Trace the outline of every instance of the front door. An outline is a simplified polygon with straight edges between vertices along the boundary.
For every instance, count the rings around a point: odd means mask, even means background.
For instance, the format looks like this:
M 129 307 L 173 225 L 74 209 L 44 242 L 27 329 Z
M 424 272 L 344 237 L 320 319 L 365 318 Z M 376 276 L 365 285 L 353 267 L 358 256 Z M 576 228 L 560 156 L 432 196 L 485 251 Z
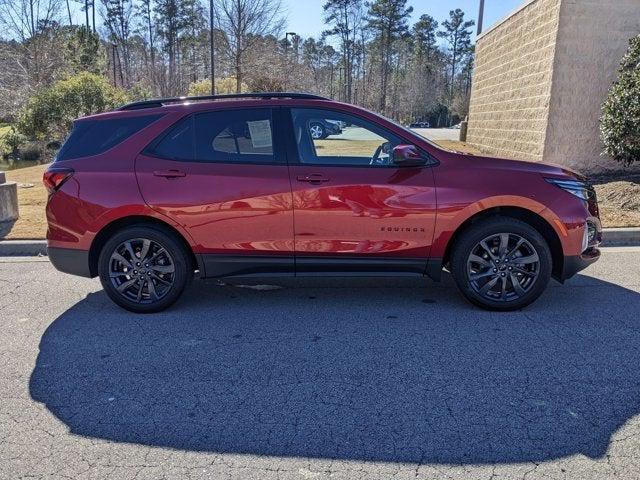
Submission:
M 415 273 L 424 273 L 431 246 L 435 222 L 436 202 L 432 169 L 428 166 L 398 167 L 391 162 L 391 152 L 394 146 L 407 142 L 390 131 L 360 117 L 336 111 L 313 108 L 302 108 L 290 110 L 293 132 L 289 153 L 294 157 L 290 167 L 294 211 L 296 272 L 349 271 L 355 273 L 360 271 L 373 272 L 390 269 Z
M 203 257 L 207 276 L 240 275 L 259 273 L 264 270 L 293 274 L 293 220 L 291 191 L 285 156 L 275 141 L 273 116 L 280 111 L 267 108 L 220 110 L 192 114 L 180 121 L 136 159 L 136 172 L 142 195 L 149 206 L 183 226 L 189 233 L 197 245 L 195 251 Z

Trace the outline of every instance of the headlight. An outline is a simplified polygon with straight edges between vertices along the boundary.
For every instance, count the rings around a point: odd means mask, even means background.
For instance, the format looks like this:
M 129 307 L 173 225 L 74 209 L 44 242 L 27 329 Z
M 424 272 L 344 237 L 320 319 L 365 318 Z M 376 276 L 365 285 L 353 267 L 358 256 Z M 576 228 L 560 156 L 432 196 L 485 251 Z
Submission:
M 576 180 L 564 180 L 560 179 L 546 178 L 545 180 L 550 183 L 553 184 L 566 191 L 585 201 L 589 201 L 594 194 L 594 190 L 588 183 Z

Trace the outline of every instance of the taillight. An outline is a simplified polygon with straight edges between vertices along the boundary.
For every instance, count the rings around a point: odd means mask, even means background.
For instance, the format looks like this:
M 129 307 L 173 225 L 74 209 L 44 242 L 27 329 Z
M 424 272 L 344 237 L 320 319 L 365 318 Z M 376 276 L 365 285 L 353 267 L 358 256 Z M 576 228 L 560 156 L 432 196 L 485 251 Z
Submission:
M 70 168 L 58 167 L 51 167 L 44 173 L 43 178 L 43 182 L 49 193 L 53 193 L 59 189 L 65 181 L 69 179 L 73 174 L 74 170 Z

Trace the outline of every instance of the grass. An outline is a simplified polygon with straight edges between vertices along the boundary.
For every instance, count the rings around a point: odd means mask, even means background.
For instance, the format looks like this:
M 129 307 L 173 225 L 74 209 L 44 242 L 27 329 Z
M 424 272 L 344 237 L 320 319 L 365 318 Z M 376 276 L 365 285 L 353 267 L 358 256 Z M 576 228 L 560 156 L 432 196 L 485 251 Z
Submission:
M 0 239 L 40 239 L 45 238 L 47 225 L 44 211 L 48 194 L 42 183 L 42 176 L 47 164 L 7 171 L 7 181 L 14 181 L 20 184 L 34 184 L 31 188 L 18 188 L 20 214 L 20 218 L 12 225 L 5 224 L 4 229 L 0 226 Z M 640 226 L 640 214 L 634 202 L 626 206 L 618 201 L 615 194 L 621 190 L 617 188 L 615 179 L 607 180 L 595 185 L 599 197 L 602 222 L 605 227 L 617 227 Z M 324 148 L 331 149 L 331 153 L 342 153 L 371 155 L 377 146 L 379 142 L 366 140 L 360 141 L 359 149 L 354 150 L 354 146 L 345 145 L 353 142 L 332 142 L 331 146 L 325 144 L 331 140 L 324 140 L 317 143 Z M 480 153 L 477 149 L 461 142 L 445 140 L 435 142 L 447 149 L 474 154 Z M 622 193 L 623 197 L 633 197 L 637 203 L 639 195 L 634 190 L 626 190 Z M 611 188 L 615 188 L 614 193 L 610 192 Z
M 39 165 L 36 166 L 13 170 L 6 172 L 7 177 L 7 181 L 13 181 L 19 183 L 18 193 L 20 218 L 9 228 L 2 228 L 0 223 L 0 239 L 45 239 L 47 226 L 45 212 L 45 207 L 47 199 L 47 192 L 42 182 L 42 176 L 48 165 Z M 34 184 L 32 188 L 20 188 L 20 185 Z

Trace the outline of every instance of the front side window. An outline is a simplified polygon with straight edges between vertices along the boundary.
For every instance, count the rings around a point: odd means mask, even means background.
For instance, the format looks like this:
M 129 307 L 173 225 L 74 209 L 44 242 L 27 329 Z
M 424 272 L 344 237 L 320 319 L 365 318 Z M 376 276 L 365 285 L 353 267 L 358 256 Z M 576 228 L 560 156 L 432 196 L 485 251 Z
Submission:
M 274 155 L 272 118 L 270 109 L 249 109 L 241 110 L 218 111 L 196 114 L 194 122 L 195 128 L 195 157 L 197 161 L 231 163 L 274 163 Z
M 347 166 L 387 166 L 392 165 L 392 158 L 391 154 L 394 147 L 403 143 L 401 138 L 374 124 L 359 117 L 329 110 L 302 108 L 304 109 L 291 109 L 295 136 L 298 148 L 300 162 L 304 164 Z
M 98 155 L 119 144 L 155 121 L 163 115 L 143 115 L 145 116 L 123 117 L 101 120 L 82 120 L 75 123 L 71 133 L 56 156 L 56 161 L 66 160 Z

